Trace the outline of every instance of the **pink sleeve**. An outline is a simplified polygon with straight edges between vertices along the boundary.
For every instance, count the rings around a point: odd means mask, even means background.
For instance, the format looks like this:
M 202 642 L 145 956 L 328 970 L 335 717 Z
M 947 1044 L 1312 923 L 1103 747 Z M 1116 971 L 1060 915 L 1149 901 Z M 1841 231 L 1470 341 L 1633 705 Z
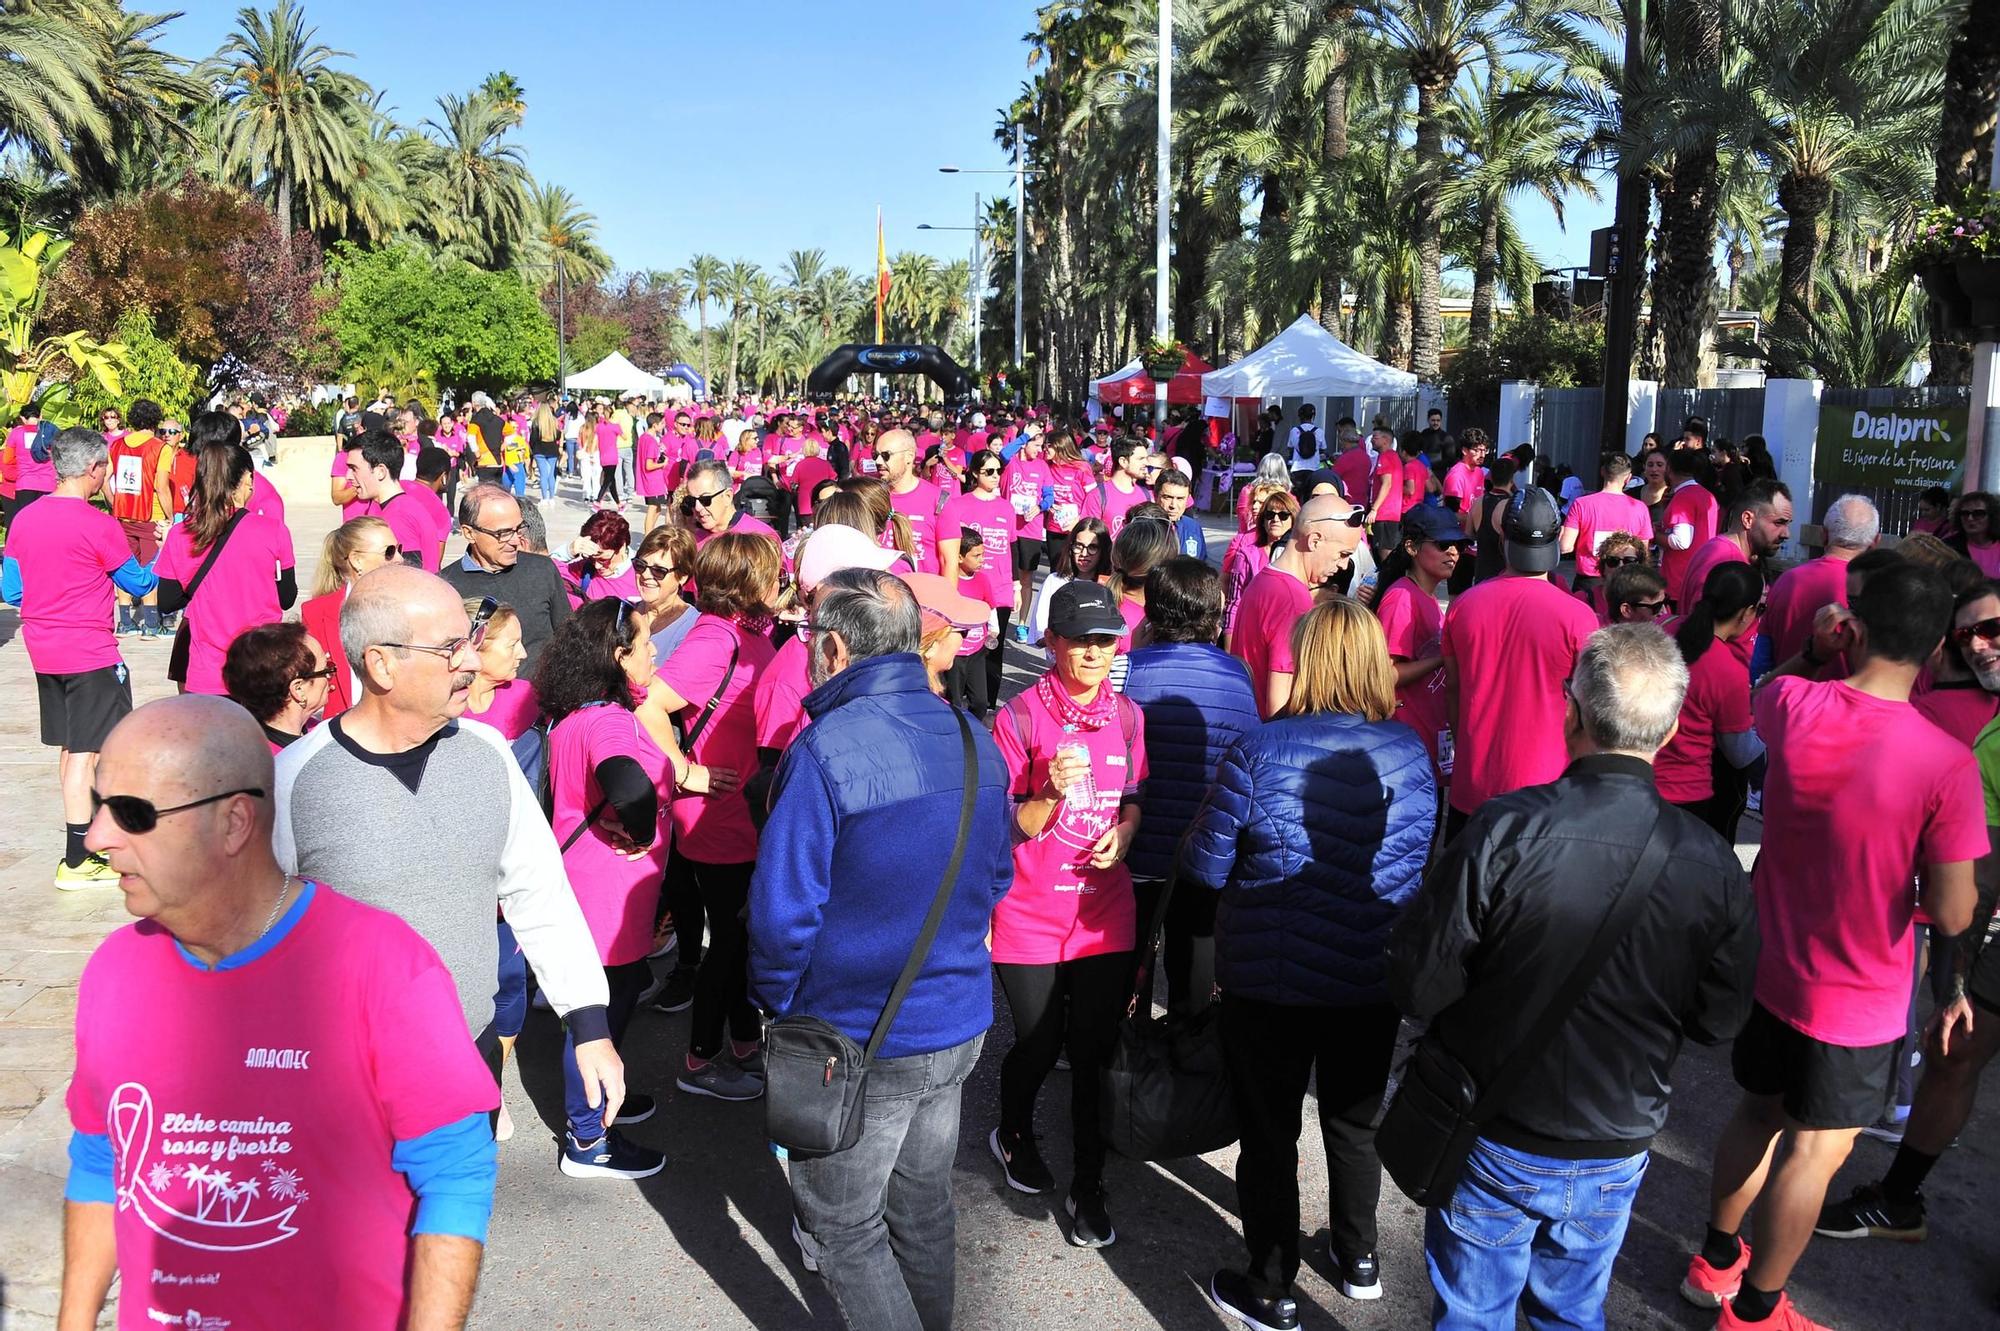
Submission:
M 453 980 L 429 945 L 398 920 L 399 932 L 386 930 L 366 951 L 377 959 L 364 983 L 367 1062 L 381 1108 L 393 1140 L 408 1141 L 499 1104 L 499 1092 L 466 1027 Z
M 658 670 L 658 674 L 689 706 L 699 710 L 724 686 L 730 639 L 730 631 L 717 623 L 710 632 L 710 617 L 704 616 Z
M 270 524 L 271 551 L 279 569 L 291 569 L 295 567 L 295 556 L 292 538 L 288 528 L 283 524 L 274 520 L 266 519 Z
M 1388 650 L 1392 658 L 1416 659 L 1416 634 L 1415 617 L 1408 595 L 1395 594 L 1395 588 L 1391 588 L 1378 605 L 1377 615 L 1384 633 Z
M 993 737 L 1008 771 L 1010 791 L 1017 800 L 1029 799 L 1032 793 L 1029 787 L 1031 764 L 1029 757 L 1021 742 L 1021 734 L 1030 727 L 1024 714 L 1026 705 L 1016 700 L 995 711 Z
M 348 471 L 345 452 L 337 450 L 334 454 L 329 475 L 333 478 L 345 479 Z
M 1283 631 L 1274 633 L 1270 636 L 1266 665 L 1271 673 L 1296 674 L 1296 662 L 1293 652 L 1291 633 L 1288 625 Z
M 1751 707 L 1751 698 L 1747 671 L 1733 669 L 1723 673 L 1723 686 L 1716 711 L 1715 728 L 1717 734 L 1740 734 L 1753 730 L 1754 724 Z M 1736 660 L 1733 650 L 1729 655 L 1732 663 Z
M 1941 778 L 1935 797 L 1935 810 L 1925 828 L 1920 849 L 1921 863 L 1928 865 L 1974 861 L 1989 853 L 1991 846 L 1986 824 L 1984 798 L 1977 767 L 1969 751 L 1961 751 L 1949 769 Z
M 1145 739 L 1145 723 L 1143 710 L 1119 694 L 1119 706 L 1131 712 L 1132 739 L 1127 784 L 1123 793 L 1129 796 L 1135 793 L 1139 784 L 1149 776 L 1149 767 Z

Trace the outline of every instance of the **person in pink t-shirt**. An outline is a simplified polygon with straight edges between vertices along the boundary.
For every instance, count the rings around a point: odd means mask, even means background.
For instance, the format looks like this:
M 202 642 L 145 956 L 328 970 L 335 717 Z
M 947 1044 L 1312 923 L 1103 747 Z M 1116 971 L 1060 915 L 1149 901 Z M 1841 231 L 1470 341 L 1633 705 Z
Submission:
M 1403 543 L 1382 565 L 1377 585 L 1384 587 L 1373 604 L 1395 667 L 1397 708 L 1394 719 L 1411 728 L 1424 743 L 1441 783 L 1451 775 L 1449 725 L 1445 704 L 1445 676 L 1441 646 L 1443 615 L 1437 596 L 1439 586 L 1447 583 L 1459 560 L 1468 557 L 1469 543 L 1455 515 L 1439 506 L 1421 506 L 1402 521 Z
M 367 431 L 350 443 L 344 454 L 352 483 L 362 502 L 360 515 L 379 516 L 390 525 L 405 559 L 429 572 L 437 572 L 441 553 L 430 518 L 419 501 L 408 498 L 396 477 L 404 455 L 402 444 L 386 430 Z
M 667 440 L 661 433 L 661 416 L 653 412 L 646 418 L 646 427 L 641 433 L 635 447 L 635 487 L 645 506 L 644 532 L 648 533 L 668 515 L 668 505 L 671 499 L 671 474 L 674 460 Z
M 93 817 L 88 839 L 120 873 L 126 909 L 140 920 L 113 933 L 89 960 L 76 994 L 76 1067 L 66 1097 L 71 1129 L 61 1324 L 95 1326 L 115 1272 L 123 1277 L 118 1324 L 129 1331 L 166 1325 L 245 1328 L 311 1325 L 389 1328 L 412 1324 L 413 1310 L 469 1309 L 490 1217 L 497 1164 L 490 1117 L 499 1092 L 468 1031 L 452 979 L 435 950 L 401 919 L 281 870 L 273 855 L 273 759 L 253 720 L 224 699 L 189 697 L 157 701 L 131 715 L 108 738 L 96 776 L 105 804 Z M 462 1315 L 438 1315 L 432 1325 L 460 1328 Z
M 1375 488 L 1371 483 L 1375 465 L 1375 458 L 1366 442 L 1357 437 L 1354 442 L 1333 461 L 1331 469 L 1341 483 L 1343 491 L 1352 501 L 1369 510 L 1373 509 Z
M 1819 682 L 1787 675 L 1766 683 L 1753 700 L 1756 727 L 1771 755 L 1763 796 L 1763 842 L 1752 877 L 1761 939 L 1753 1013 L 1733 1048 L 1733 1073 L 1744 1094 L 1715 1149 L 1707 1241 L 1691 1258 L 1684 1290 L 1700 1291 L 1711 1306 L 1734 1299 L 1721 1325 L 1806 1326 L 1784 1289 L 1815 1228 L 1826 1189 L 1862 1127 L 1875 1122 L 1886 1104 L 1910 1001 L 1913 914 L 1919 904 L 1944 935 L 1970 928 L 1978 895 L 1972 865 L 1991 850 L 1979 775 L 1971 752 L 1919 716 L 1908 702 L 1913 685 L 1951 623 L 1951 592 L 1933 570 L 1905 563 L 1875 571 L 1854 599 L 1850 660 L 1857 664 L 1847 679 Z M 1754 1241 L 1746 1244 L 1736 1236 L 1758 1196 Z
M 1473 512 L 1478 499 L 1485 489 L 1485 461 L 1489 451 L 1489 441 L 1484 431 L 1474 427 L 1463 431 L 1460 437 L 1460 457 L 1448 469 L 1440 485 L 1443 505 L 1459 513 L 1462 521 Z
M 1424 438 L 1422 433 L 1406 432 L 1399 442 L 1404 513 L 1406 517 L 1414 509 L 1428 502 L 1433 485 L 1433 474 L 1431 468 L 1426 466 L 1423 458 Z
M 1689 598 L 1684 595 L 1688 567 L 1694 551 L 1716 535 L 1720 525 L 1719 506 L 1714 496 L 1701 484 L 1699 477 L 1706 469 L 1705 453 L 1694 450 L 1675 449 L 1667 454 L 1668 478 L 1671 485 L 1662 521 L 1655 530 L 1662 547 L 1661 572 L 1667 580 L 1669 596 L 1678 604 Z
M 1027 636 L 1027 616 L 1035 574 L 1048 550 L 1047 508 L 1052 505 L 1054 474 L 1045 455 L 1041 426 L 1031 422 L 1013 459 L 1005 465 L 1001 486 L 1019 521 L 1013 552 L 1013 573 L 1017 594 L 1015 605 L 1015 638 L 1025 643 Z
M 1741 813 L 1743 782 L 1716 781 L 1716 770 L 1724 763 L 1734 772 L 1750 766 L 1765 749 L 1754 731 L 1750 702 L 1750 680 L 1747 662 L 1730 644 L 1753 628 L 1760 611 L 1765 586 L 1756 568 L 1746 562 L 1719 565 L 1708 575 L 1702 595 L 1672 629 L 1690 678 L 1675 732 L 1655 756 L 1654 775 L 1661 797 L 1694 813 L 1733 846 Z
M 1445 833 L 1451 839 L 1487 798 L 1558 779 L 1568 764 L 1563 722 L 1567 705 L 1565 686 L 1577 655 L 1599 624 L 1588 604 L 1552 585 L 1547 577 L 1560 560 L 1560 509 L 1547 490 L 1532 486 L 1519 490 L 1505 508 L 1501 526 L 1508 573 L 1476 585 L 1452 600 L 1439 643 L 1446 670 L 1446 709 L 1454 739 L 1454 763 Z
M 936 522 L 944 498 L 936 486 L 922 479 L 918 472 L 915 439 L 907 430 L 894 429 L 885 431 L 876 439 L 874 457 L 882 478 L 889 484 L 892 510 L 904 517 L 910 528 L 917 564 L 916 572 L 939 573 L 936 533 Z
M 1038 1193 L 1055 1184 L 1034 1143 L 1033 1110 L 1042 1083 L 1065 1050 L 1071 1062 L 1070 1103 L 1074 1143 L 1073 1172 L 1066 1208 L 1072 1217 L 1072 1244 L 1103 1247 L 1115 1239 L 1104 1196 L 1105 1143 L 1100 1128 L 1098 1071 L 1132 991 L 1135 926 L 1132 881 L 1124 860 L 1139 826 L 1141 786 L 1147 771 L 1143 717 L 1138 706 L 1111 690 L 1107 677 L 1126 624 L 1106 587 L 1075 580 L 1055 594 L 1046 631 L 1053 667 L 997 715 L 993 734 L 1008 771 L 1016 824 L 1013 886 L 993 913 L 992 956 L 1017 1037 L 1001 1064 L 1000 1121 L 988 1144 L 1015 1189 Z
M 1814 620 L 1822 606 L 1848 603 L 1848 567 L 1857 556 L 1874 547 L 1880 534 L 1880 517 L 1873 503 L 1863 495 L 1842 495 L 1828 507 L 1823 522 L 1828 542 L 1827 553 L 1783 572 L 1769 588 L 1769 608 L 1761 629 L 1771 640 L 1771 660 L 1781 663 L 1800 653 L 1811 639 Z
M 1602 575 L 1598 554 L 1604 539 L 1615 532 L 1626 532 L 1649 544 L 1654 535 L 1647 505 L 1626 490 L 1632 471 L 1631 459 L 1620 449 L 1609 449 L 1601 456 L 1599 471 L 1601 490 L 1581 495 L 1571 502 L 1563 520 L 1562 553 L 1574 555 L 1576 568 L 1575 591 L 1586 592 Z
M 160 580 L 158 602 L 163 615 L 187 610 L 179 636 L 187 642 L 185 657 L 170 663 L 169 674 L 188 693 L 223 694 L 222 665 L 231 642 L 246 628 L 278 621 L 298 596 L 290 531 L 274 521 L 246 512 L 254 464 L 247 450 L 238 445 L 208 445 L 198 455 L 196 480 L 186 521 L 171 527 L 153 569 Z M 201 580 L 191 595 L 187 589 L 199 575 Z
M 1152 498 L 1143 481 L 1149 455 L 1144 440 L 1123 438 L 1112 444 L 1110 465 L 1103 480 L 1085 492 L 1082 511 L 1085 515 L 1101 517 L 1106 523 L 1115 541 L 1132 509 Z
M 677 859 L 684 861 L 708 918 L 709 943 L 696 980 L 688 1049 L 676 1083 L 691 1094 L 735 1101 L 759 1098 L 764 1083 L 749 1061 L 760 1045 L 760 1023 L 746 996 L 748 945 L 742 917 L 758 847 L 757 829 L 739 782 L 758 770 L 754 690 L 775 655 L 767 633 L 781 569 L 778 543 L 757 534 L 731 531 L 716 535 L 698 547 L 693 563 L 700 618 L 660 669 L 646 700 L 679 718 L 692 760 L 736 779 L 673 801 Z
M 1298 619 L 1310 608 L 1314 592 L 1348 565 L 1362 538 L 1366 511 L 1335 494 L 1313 497 L 1301 510 L 1288 540 L 1249 584 L 1239 602 L 1228 649 L 1248 667 L 1261 716 L 1269 720 L 1289 697 L 1296 666 L 1291 653 L 1292 631 Z
M 1004 465 L 997 452 L 985 451 L 972 454 L 967 471 L 974 488 L 969 492 L 946 499 L 936 525 L 939 566 L 956 569 L 964 531 L 977 531 L 985 551 L 984 565 L 972 584 L 959 589 L 994 608 L 998 626 L 985 646 L 986 710 L 997 705 L 1006 643 L 1016 596 L 1013 572 L 1014 544 L 1020 523 L 1016 509 L 1000 488 Z
M 1372 439 L 1376 452 L 1368 485 L 1369 497 L 1363 504 L 1370 510 L 1371 538 L 1378 557 L 1387 555 L 1401 541 L 1401 522 L 1406 512 L 1401 460 L 1394 432 L 1385 425 L 1378 424 L 1373 431 Z
M 1221 567 L 1224 593 L 1223 647 L 1230 648 L 1239 603 L 1251 580 L 1267 566 L 1278 542 L 1291 534 L 1298 510 L 1298 502 L 1289 492 L 1288 483 L 1258 481 L 1244 490 L 1244 496 L 1253 502 L 1249 525 L 1233 537 L 1224 554 Z
M 1983 491 L 1973 491 L 1959 497 L 1954 507 L 1951 526 L 1959 535 L 1952 543 L 1979 567 L 1990 578 L 2000 577 L 2000 497 Z
M 608 503 L 614 507 L 622 504 L 618 480 L 620 445 L 624 435 L 623 428 L 610 415 L 600 415 L 587 427 L 590 437 L 585 444 L 594 443 L 599 470 L 599 484 L 593 502 L 600 504 Z
M 434 445 L 426 445 L 418 454 L 416 475 L 413 481 L 405 485 L 405 496 L 417 503 L 424 513 L 432 528 L 433 544 L 441 564 L 443 547 L 457 526 L 442 494 L 453 472 L 453 464 L 448 453 Z
M 599 509 L 587 518 L 569 547 L 570 559 L 557 562 L 557 568 L 570 592 L 573 608 L 591 600 L 617 598 L 638 601 L 642 599 L 630 552 L 630 524 L 619 512 Z

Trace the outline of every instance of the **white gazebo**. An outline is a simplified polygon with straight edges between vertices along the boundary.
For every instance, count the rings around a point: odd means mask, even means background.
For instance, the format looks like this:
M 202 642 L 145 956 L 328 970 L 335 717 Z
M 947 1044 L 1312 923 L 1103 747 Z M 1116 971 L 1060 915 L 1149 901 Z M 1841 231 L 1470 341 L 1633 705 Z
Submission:
M 1348 346 L 1319 325 L 1310 315 L 1304 315 L 1263 346 L 1237 362 L 1202 375 L 1202 390 L 1210 397 L 1235 399 L 1252 398 L 1409 397 L 1418 393 L 1417 375 L 1388 366 Z
M 614 351 L 591 368 L 566 376 L 565 389 L 586 392 L 613 392 L 622 396 L 639 395 L 651 397 L 663 396 L 667 390 L 667 381 L 639 368 L 620 352 Z

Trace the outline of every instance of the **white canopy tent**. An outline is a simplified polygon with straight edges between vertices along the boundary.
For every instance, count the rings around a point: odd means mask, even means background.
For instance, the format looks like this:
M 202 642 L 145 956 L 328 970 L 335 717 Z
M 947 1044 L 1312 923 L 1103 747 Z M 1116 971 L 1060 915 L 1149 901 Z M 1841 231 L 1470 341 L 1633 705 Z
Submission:
M 1263 346 L 1237 362 L 1202 375 L 1203 393 L 1216 398 L 1277 398 L 1382 397 L 1413 396 L 1418 392 L 1418 376 L 1372 359 L 1325 331 L 1310 315 L 1301 315 L 1295 322 Z
M 601 391 L 630 395 L 660 396 L 668 390 L 666 380 L 638 368 L 621 353 L 615 350 L 591 368 L 566 376 L 565 385 L 566 389 L 586 392 Z

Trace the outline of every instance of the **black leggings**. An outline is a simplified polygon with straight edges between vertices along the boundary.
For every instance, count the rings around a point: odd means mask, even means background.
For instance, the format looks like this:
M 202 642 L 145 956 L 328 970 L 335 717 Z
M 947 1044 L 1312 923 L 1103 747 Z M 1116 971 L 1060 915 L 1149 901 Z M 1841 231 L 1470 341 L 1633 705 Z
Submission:
M 671 919 L 677 943 L 675 969 L 698 967 L 703 955 L 704 912 L 700 892 L 695 882 L 692 865 L 675 849 L 670 851 L 663 884 L 661 908 Z
M 702 905 L 707 915 L 709 947 L 701 963 L 695 986 L 688 1052 L 698 1059 L 713 1059 L 722 1051 L 725 1026 L 736 1041 L 747 1044 L 760 1038 L 760 1021 L 747 996 L 748 937 L 745 916 L 754 863 L 709 864 L 688 860 Z
M 595 498 L 599 501 L 621 502 L 618 490 L 618 474 L 616 464 L 603 466 L 599 490 Z
M 998 705 L 1003 677 L 1005 648 L 1009 638 L 1010 624 L 1012 612 L 1011 607 L 997 608 L 997 628 L 983 654 L 985 661 L 984 679 L 986 708 L 990 710 Z
M 1089 1189 L 1101 1184 L 1106 1152 L 1099 1125 L 1100 1090 L 1098 1070 L 1110 1048 L 1133 987 L 1133 955 L 1121 951 L 1050 964 L 995 963 L 995 967 L 1012 1016 L 1016 1040 L 1001 1063 L 1000 1126 L 1003 1135 L 1032 1132 L 1035 1098 L 1066 1046 L 1071 1065 L 1071 1113 L 1074 1144 L 1074 1183 Z

